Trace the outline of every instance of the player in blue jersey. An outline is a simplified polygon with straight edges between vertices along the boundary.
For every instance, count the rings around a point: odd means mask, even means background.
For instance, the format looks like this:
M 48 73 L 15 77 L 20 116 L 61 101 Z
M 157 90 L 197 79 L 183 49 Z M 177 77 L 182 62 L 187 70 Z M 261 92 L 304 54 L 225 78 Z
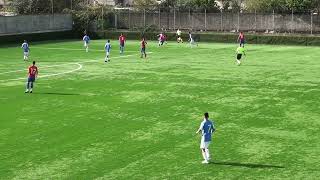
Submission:
M 197 134 L 201 132 L 202 134 L 201 142 L 200 144 L 200 148 L 204 159 L 205 160 L 201 162 L 204 164 L 208 164 L 210 159 L 209 149 L 208 148 L 212 138 L 212 135 L 215 130 L 214 122 L 210 120 L 209 119 L 209 115 L 206 111 L 206 113 L 204 113 L 204 119 L 201 124 L 197 132 L 196 132 Z
M 86 34 L 85 34 L 84 38 L 83 36 L 84 46 L 86 50 L 87 53 L 89 50 L 90 37 Z
M 111 45 L 110 40 L 107 40 L 106 44 L 105 45 L 105 49 L 106 53 L 105 62 L 110 62 L 109 56 L 110 54 L 111 49 Z
M 24 40 L 24 42 L 21 47 L 23 49 L 24 55 L 24 61 L 27 61 L 29 56 L 29 49 L 30 51 L 29 46 L 26 40 Z

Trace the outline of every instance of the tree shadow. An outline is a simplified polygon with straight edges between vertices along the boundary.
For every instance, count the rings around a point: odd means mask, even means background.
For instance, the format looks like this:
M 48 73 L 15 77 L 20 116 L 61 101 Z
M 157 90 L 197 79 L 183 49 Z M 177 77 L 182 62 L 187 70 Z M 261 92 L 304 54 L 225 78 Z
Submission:
M 55 95 L 68 96 L 76 96 L 81 94 L 75 93 L 62 93 L 50 92 L 46 92 L 44 93 L 34 93 L 37 94 L 51 95 Z
M 286 168 L 283 166 L 274 165 L 258 164 L 247 163 L 231 162 L 226 162 L 220 161 L 222 162 L 215 161 L 217 162 L 210 162 L 210 164 L 217 165 L 234 166 L 240 167 L 253 168 Z

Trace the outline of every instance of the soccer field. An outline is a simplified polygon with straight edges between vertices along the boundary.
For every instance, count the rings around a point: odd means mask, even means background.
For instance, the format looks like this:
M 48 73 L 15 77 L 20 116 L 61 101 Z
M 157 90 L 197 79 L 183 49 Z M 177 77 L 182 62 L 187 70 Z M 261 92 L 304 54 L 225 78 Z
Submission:
M 30 44 L 30 62 L 24 62 L 20 44 L 0 48 L 0 179 L 241 179 L 317 179 L 320 175 L 320 112 L 319 91 L 320 77 L 320 47 L 254 45 L 246 45 L 247 55 L 241 66 L 234 65 L 236 44 L 200 43 L 198 47 L 191 49 L 187 45 L 170 42 L 159 49 L 156 42 L 149 41 L 147 49 L 148 55 L 147 59 L 140 59 L 139 41 L 129 41 L 124 55 L 120 56 L 117 41 L 112 41 L 111 63 L 104 63 L 104 40 L 91 41 L 90 51 L 86 54 L 81 41 L 53 41 Z M 195 134 L 206 111 L 210 113 L 216 124 L 217 129 L 210 147 L 213 162 L 206 165 L 201 164 L 202 158 L 199 147 L 200 136 Z M 28 66 L 36 59 L 39 70 L 39 76 L 32 94 L 24 94 Z

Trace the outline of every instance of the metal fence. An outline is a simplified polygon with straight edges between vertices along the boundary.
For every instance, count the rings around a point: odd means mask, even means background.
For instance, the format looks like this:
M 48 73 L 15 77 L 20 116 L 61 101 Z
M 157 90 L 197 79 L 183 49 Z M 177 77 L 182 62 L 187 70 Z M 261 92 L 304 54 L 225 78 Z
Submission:
M 94 30 L 104 30 L 108 28 L 135 30 L 147 29 L 162 30 L 171 30 L 182 29 L 199 31 L 239 32 L 237 31 L 275 33 L 293 33 L 316 34 L 320 33 L 320 15 L 314 11 L 299 12 L 293 11 L 284 13 L 275 11 L 267 12 L 248 12 L 244 10 L 238 11 L 226 10 L 221 11 L 182 7 L 170 7 L 154 6 L 145 8 L 134 6 L 123 8 L 116 8 L 113 6 L 105 6 L 110 1 L 104 0 L 99 1 L 95 0 L 48 0 L 49 4 L 41 4 L 45 7 L 39 8 L 35 8 L 36 4 L 28 3 L 30 1 L 21 1 L 26 3 L 28 11 L 24 12 L 26 14 L 55 14 L 63 13 L 65 9 L 71 9 L 77 12 L 81 11 L 88 17 L 80 17 L 86 21 L 81 23 Z M 43 21 L 34 19 L 30 21 L 36 26 L 27 25 L 30 30 L 38 29 L 37 22 Z M 1 23 L 0 33 L 5 32 L 3 25 Z M 9 11 L 0 11 L 0 15 L 5 12 L 7 16 Z M 0 0 L 0 2 L 11 2 L 8 0 Z M 52 25 L 47 24 L 51 30 Z M 47 21 L 54 21 L 49 18 Z M 73 21 L 67 18 L 68 22 Z
M 320 17 L 318 13 L 312 12 L 296 12 L 292 11 L 291 13 L 263 12 L 224 12 L 224 11 L 212 13 L 205 10 L 198 11 L 190 10 L 184 10 L 182 11 L 177 8 L 167 9 L 162 9 L 142 9 L 138 10 L 130 9 L 119 9 L 114 11 L 115 14 L 114 18 L 114 28 L 123 29 L 137 29 L 154 27 L 155 28 L 164 30 L 187 29 L 198 31 L 211 31 L 232 32 L 243 31 L 273 33 L 307 33 L 309 34 L 320 33 Z

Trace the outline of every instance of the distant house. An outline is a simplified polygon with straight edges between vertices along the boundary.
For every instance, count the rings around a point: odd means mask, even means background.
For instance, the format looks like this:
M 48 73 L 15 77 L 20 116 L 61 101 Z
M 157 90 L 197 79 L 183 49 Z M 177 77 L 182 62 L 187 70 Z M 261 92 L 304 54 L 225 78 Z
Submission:
M 2 8 L 4 6 L 5 2 L 5 0 L 0 0 L 0 8 Z
M 127 6 L 133 5 L 133 1 L 135 0 L 92 0 L 93 4 L 96 4 L 94 5 L 98 4 L 107 5 L 114 6 L 120 4 L 118 5 Z

